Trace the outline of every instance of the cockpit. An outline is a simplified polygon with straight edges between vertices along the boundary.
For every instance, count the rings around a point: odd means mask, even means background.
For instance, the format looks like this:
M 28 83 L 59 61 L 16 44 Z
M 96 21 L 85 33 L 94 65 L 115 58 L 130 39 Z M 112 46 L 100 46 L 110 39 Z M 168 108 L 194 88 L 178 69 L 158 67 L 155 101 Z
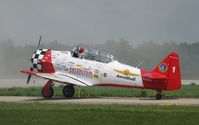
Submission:
M 84 49 L 83 56 L 80 58 L 84 59 L 88 60 L 95 61 L 103 63 L 109 63 L 115 61 L 116 61 L 116 60 L 113 55 L 99 51 L 99 50 L 88 49 Z M 71 53 L 73 57 L 79 58 L 79 56 L 82 54 L 79 52 L 80 48 L 76 47 L 75 47 L 72 51 Z
M 96 62 L 108 63 L 116 60 L 113 55 L 107 54 L 108 53 L 103 53 L 98 50 L 99 51 L 87 49 L 86 51 L 85 49 L 84 58 L 84 59 L 98 61 Z

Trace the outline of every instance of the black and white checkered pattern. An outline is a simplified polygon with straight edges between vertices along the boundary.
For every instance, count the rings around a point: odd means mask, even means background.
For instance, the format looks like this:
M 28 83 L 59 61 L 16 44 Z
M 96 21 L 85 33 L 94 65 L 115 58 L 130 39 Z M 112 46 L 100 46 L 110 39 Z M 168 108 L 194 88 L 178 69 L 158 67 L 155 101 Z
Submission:
M 41 64 L 38 64 L 38 60 L 39 62 L 42 58 L 43 60 L 43 58 L 45 54 L 48 50 L 49 49 L 38 49 L 33 55 L 31 59 L 32 65 L 32 67 L 38 71 L 41 71 L 42 69 L 42 68 Z

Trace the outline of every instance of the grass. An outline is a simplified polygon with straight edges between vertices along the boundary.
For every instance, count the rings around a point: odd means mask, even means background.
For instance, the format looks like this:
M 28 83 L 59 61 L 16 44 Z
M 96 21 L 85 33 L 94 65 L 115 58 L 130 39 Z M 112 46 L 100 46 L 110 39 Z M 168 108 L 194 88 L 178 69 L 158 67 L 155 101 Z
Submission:
M 3 125 L 39 125 L 37 124 L 46 125 L 57 125 L 61 124 L 82 125 L 111 125 L 109 124 L 120 125 L 138 124 L 147 125 L 174 125 L 178 124 L 183 125 L 198 125 L 199 121 L 199 106 L 168 106 L 152 105 L 154 106 L 146 105 L 147 106 L 141 105 L 88 105 L 56 104 L 34 103 L 4 103 L 0 102 L 0 124 Z
M 80 87 L 81 97 L 104 97 L 102 96 L 109 97 L 155 97 L 153 96 L 157 93 L 156 92 L 151 90 L 137 89 L 118 88 L 108 87 Z M 199 98 L 199 85 L 184 85 L 180 90 L 176 91 L 164 91 L 163 93 L 163 97 L 170 98 L 176 97 L 187 98 Z M 41 96 L 41 88 L 0 88 L 0 95 L 3 96 Z M 63 86 L 58 86 L 60 87 L 54 87 L 54 95 L 57 96 L 63 96 L 62 91 Z M 78 95 L 78 91 L 76 91 L 75 96 L 76 98 Z

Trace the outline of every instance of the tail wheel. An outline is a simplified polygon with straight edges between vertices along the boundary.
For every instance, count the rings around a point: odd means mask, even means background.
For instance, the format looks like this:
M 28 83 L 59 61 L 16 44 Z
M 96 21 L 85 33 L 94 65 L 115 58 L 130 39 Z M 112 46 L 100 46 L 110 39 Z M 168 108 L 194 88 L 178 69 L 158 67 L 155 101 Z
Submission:
M 63 94 L 66 98 L 70 98 L 73 97 L 73 96 L 75 92 L 74 86 L 72 85 L 67 85 L 65 86 L 64 86 L 63 90 Z
M 53 94 L 54 96 L 54 91 L 52 87 L 51 87 L 47 89 L 43 87 L 42 90 L 42 96 L 47 99 L 52 98 Z
M 156 96 L 156 100 L 161 100 L 162 96 L 160 93 L 157 93 Z

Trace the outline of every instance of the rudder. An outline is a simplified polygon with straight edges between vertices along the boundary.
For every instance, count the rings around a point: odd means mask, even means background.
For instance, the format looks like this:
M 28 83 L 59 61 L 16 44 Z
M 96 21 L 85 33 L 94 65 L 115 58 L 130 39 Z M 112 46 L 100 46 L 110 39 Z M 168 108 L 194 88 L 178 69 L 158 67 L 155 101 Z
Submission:
M 180 88 L 181 86 L 181 78 L 180 69 L 179 56 L 177 52 L 171 52 L 157 67 L 152 71 L 155 72 L 165 75 L 167 78 L 167 82 L 166 89 L 169 90 L 175 90 Z

